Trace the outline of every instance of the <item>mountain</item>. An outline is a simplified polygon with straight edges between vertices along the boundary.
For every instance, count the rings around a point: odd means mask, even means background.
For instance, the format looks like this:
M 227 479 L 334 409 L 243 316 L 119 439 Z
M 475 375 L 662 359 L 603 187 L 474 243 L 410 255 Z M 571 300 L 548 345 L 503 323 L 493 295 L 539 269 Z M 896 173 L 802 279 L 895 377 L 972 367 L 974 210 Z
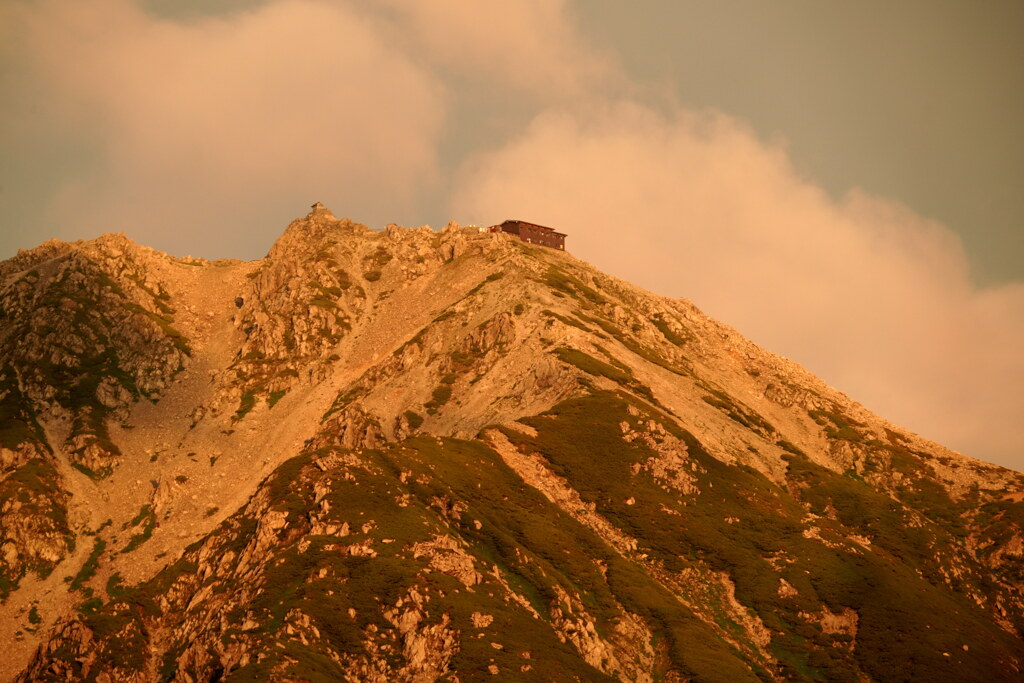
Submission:
M 22 681 L 629 680 L 1003 680 L 1024 678 L 1024 475 L 946 450 L 874 415 L 793 363 L 763 350 L 682 300 L 660 297 L 602 273 L 566 253 L 475 230 L 390 227 L 379 233 L 318 208 L 292 223 L 263 260 L 248 262 L 174 258 L 113 234 L 83 243 L 48 242 L 0 263 L 0 637 L 7 646 L 0 677 Z

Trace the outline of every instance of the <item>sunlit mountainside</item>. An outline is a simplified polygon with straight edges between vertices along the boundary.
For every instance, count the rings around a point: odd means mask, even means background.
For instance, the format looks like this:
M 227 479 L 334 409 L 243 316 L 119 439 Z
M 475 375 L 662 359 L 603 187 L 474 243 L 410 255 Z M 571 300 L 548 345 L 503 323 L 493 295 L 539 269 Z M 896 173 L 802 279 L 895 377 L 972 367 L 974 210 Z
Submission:
M 683 300 L 660 297 L 600 272 L 565 252 L 459 226 L 373 231 L 319 207 L 290 225 L 265 259 L 249 262 L 174 258 L 114 234 L 76 244 L 50 241 L 0 264 L 0 638 L 7 646 L 0 675 L 22 681 L 623 680 L 1004 680 L 1024 677 L 1024 475 L 946 450 L 878 417 L 790 361 L 761 349 Z

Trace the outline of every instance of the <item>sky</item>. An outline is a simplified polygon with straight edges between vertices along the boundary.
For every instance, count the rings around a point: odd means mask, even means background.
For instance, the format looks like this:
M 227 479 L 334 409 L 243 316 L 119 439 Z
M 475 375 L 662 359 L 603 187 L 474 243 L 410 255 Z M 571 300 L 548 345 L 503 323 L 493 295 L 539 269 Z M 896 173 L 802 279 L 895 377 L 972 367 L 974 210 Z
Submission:
M 53 237 L 72 241 L 114 231 L 176 255 L 261 258 L 286 225 L 316 201 L 371 227 L 495 223 L 514 216 L 567 231 L 569 251 L 603 269 L 661 294 L 686 298 L 763 346 L 798 362 L 884 417 L 976 458 L 1024 469 L 1024 191 L 1024 5 L 1000 0 L 823 3 L 818 0 L 634 0 L 519 0 L 515 3 L 397 0 L 0 0 L 0 259 Z

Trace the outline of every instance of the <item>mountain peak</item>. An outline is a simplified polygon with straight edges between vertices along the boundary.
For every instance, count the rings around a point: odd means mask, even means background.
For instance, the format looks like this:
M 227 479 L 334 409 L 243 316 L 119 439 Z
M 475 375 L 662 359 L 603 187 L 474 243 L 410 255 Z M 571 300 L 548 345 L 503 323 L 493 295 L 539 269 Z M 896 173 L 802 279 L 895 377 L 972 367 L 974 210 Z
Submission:
M 339 239 L 347 235 L 359 235 L 373 232 L 366 226 L 355 222 L 347 218 L 339 219 L 327 208 L 317 202 L 308 214 L 291 222 L 282 235 L 274 244 L 269 253 L 270 258 L 279 258 L 290 252 L 297 256 L 301 256 L 301 252 L 315 247 L 328 241 Z
M 487 670 L 549 680 L 816 679 L 952 678 L 981 681 L 1019 676 L 1022 670 L 1024 475 L 964 457 L 891 425 L 787 360 L 765 351 L 684 301 L 659 296 L 612 277 L 563 251 L 461 226 L 370 229 L 317 206 L 291 223 L 264 259 L 251 262 L 180 261 L 112 236 L 76 246 L 50 242 L 0 265 L 0 639 L 12 644 L 0 674 L 27 680 L 105 673 L 111 680 L 187 677 L 422 679 Z

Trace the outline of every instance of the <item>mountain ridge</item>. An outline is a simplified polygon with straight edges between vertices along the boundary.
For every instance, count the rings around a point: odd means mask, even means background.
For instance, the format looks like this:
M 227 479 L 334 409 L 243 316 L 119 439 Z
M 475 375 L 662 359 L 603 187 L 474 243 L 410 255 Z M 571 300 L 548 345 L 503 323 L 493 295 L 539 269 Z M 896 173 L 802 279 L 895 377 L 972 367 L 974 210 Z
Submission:
M 489 667 L 542 679 L 557 661 L 584 675 L 636 680 L 715 677 L 712 659 L 733 676 L 875 679 L 909 650 L 883 638 L 930 625 L 913 600 L 957 611 L 939 649 L 915 652 L 909 672 L 1019 673 L 1022 534 L 1018 500 L 1024 476 L 944 449 L 878 418 L 792 362 L 762 350 L 683 300 L 665 299 L 603 274 L 568 254 L 526 245 L 506 235 L 392 226 L 380 233 L 318 208 L 290 225 L 265 258 L 254 262 L 175 259 L 116 235 L 78 244 L 48 242 L 0 264 L 4 417 L 0 523 L 4 536 L 4 631 L 21 656 L 22 679 L 77 680 L 104 670 L 114 680 L 199 680 L 217 674 L 278 678 L 358 672 L 353 679 L 490 675 Z M 290 592 L 280 605 L 261 604 L 278 562 L 289 568 L 306 556 L 311 574 L 287 576 L 311 592 L 320 578 L 354 601 L 346 583 L 366 580 L 352 563 L 386 558 L 401 590 L 379 606 L 360 602 L 324 615 Z M 506 646 L 477 652 L 467 638 L 487 617 L 519 624 L 550 657 L 491 662 Z M 322 509 L 319 495 L 355 481 L 394 493 L 364 508 L 337 501 L 344 519 Z M 500 497 L 475 493 L 458 466 L 507 483 L 523 513 L 509 513 Z M 520 515 L 559 539 L 571 527 L 585 542 L 564 541 L 571 567 L 523 525 Z M 907 612 L 905 625 L 856 588 L 867 575 Z M 453 597 L 483 584 L 507 599 L 487 612 Z M 140 647 L 139 668 L 120 666 L 114 641 L 127 639 Z M 258 627 L 261 619 L 289 631 L 285 653 Z M 851 576 L 838 588 L 823 577 L 830 566 Z M 949 632 L 970 627 L 972 643 L 949 644 Z M 212 616 L 233 611 L 238 623 L 213 627 Z M 57 375 L 31 374 L 42 358 L 61 371 Z M 282 480 L 312 483 L 292 498 Z M 902 583 L 924 598 L 891 596 Z M 204 627 L 175 615 L 206 614 Z M 716 482 L 731 494 L 709 503 Z

